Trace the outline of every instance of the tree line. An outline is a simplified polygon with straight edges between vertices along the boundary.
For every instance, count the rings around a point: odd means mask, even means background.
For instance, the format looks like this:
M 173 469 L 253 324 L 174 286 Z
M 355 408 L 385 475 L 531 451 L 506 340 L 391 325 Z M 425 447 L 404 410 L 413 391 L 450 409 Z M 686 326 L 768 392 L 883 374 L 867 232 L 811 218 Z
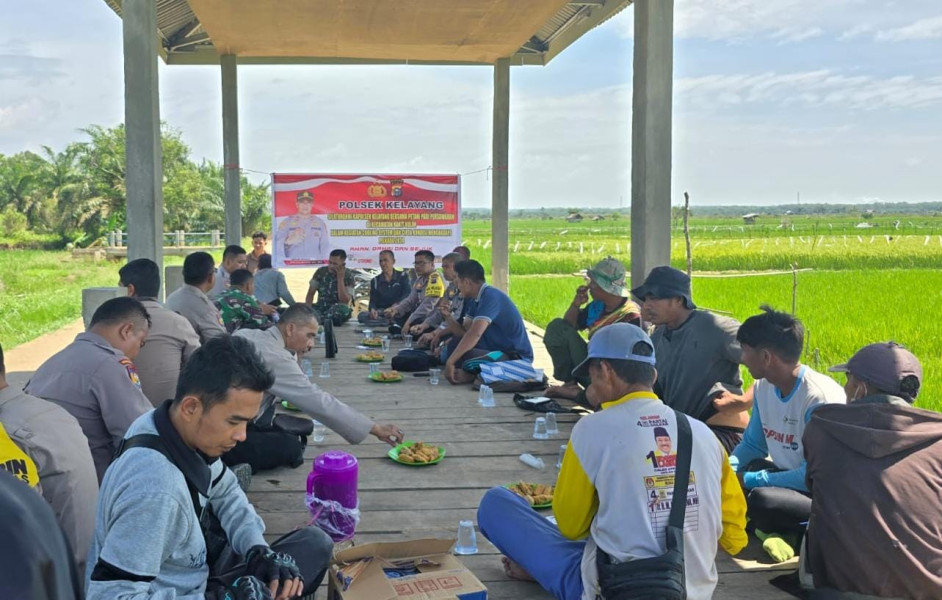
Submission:
M 96 124 L 80 130 L 86 139 L 70 143 L 60 152 L 44 145 L 39 153 L 27 151 L 8 156 L 0 155 L 0 238 L 5 246 L 30 246 L 61 247 L 68 243 L 86 247 L 103 237 L 109 230 L 126 230 L 125 131 L 123 124 L 109 129 Z M 192 159 L 190 149 L 182 140 L 181 132 L 162 124 L 164 231 L 207 231 L 224 229 L 224 172 L 221 164 L 205 160 L 198 163 Z M 255 185 L 242 175 L 242 227 L 245 232 L 270 229 L 270 193 L 268 184 Z

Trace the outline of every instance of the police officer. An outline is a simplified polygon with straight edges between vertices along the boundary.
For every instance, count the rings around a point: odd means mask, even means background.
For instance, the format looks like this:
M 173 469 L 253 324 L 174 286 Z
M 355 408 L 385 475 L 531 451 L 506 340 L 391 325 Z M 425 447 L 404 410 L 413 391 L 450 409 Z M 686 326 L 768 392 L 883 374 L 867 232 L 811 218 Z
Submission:
M 283 249 L 283 256 L 288 259 L 324 260 L 328 255 L 330 248 L 329 231 L 324 221 L 311 213 L 314 199 L 311 191 L 302 191 L 296 197 L 297 214 L 280 218 L 275 235 L 275 245 Z
M 181 368 L 185 362 L 200 345 L 200 339 L 193 327 L 186 318 L 168 309 L 157 301 L 160 285 L 160 274 L 158 265 L 151 260 L 142 258 L 129 262 L 119 270 L 120 286 L 127 288 L 127 295 L 141 301 L 151 318 L 151 325 L 145 346 L 134 361 L 141 381 L 143 392 L 155 407 L 174 397 Z
M 109 299 L 96 310 L 86 332 L 78 335 L 75 341 L 41 365 L 25 388 L 26 393 L 48 400 L 60 406 L 76 418 L 86 437 L 100 482 L 113 456 L 116 442 L 121 440 L 130 424 L 138 417 L 152 408 L 142 391 L 139 377 L 132 361 L 144 345 L 150 325 L 150 317 L 141 303 L 132 297 Z
M 214 261 L 211 255 L 205 252 L 193 252 L 185 258 L 183 268 L 184 285 L 167 297 L 166 305 L 171 310 L 185 317 L 199 336 L 200 341 L 203 345 L 210 339 L 226 333 L 219 310 L 207 295 L 215 283 Z
M 0 347 L 0 423 L 12 442 L 35 465 L 39 490 L 54 512 L 58 522 L 70 543 L 73 556 L 80 572 L 84 572 L 87 552 L 93 534 L 98 488 L 98 483 L 95 468 L 85 436 L 75 418 L 55 404 L 26 394 L 17 387 L 7 385 L 3 353 Z M 17 468 L 7 469 L 18 476 Z

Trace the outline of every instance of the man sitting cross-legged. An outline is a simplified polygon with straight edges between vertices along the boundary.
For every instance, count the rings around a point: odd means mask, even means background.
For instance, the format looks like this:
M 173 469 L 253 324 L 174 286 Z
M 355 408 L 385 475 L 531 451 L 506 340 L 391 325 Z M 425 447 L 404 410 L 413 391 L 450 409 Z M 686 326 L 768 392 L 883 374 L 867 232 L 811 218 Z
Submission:
M 553 510 L 558 527 L 532 509 L 526 500 L 501 487 L 486 492 L 477 511 L 480 530 L 505 556 L 505 569 L 511 578 L 534 580 L 560 600 L 595 600 L 600 592 L 595 558 L 600 547 L 617 564 L 665 554 L 667 525 L 678 457 L 678 446 L 663 438 L 679 439 L 678 415 L 658 399 L 651 388 L 656 378 L 654 347 L 647 335 L 635 325 L 620 323 L 603 328 L 590 340 L 587 359 L 576 368 L 577 376 L 588 370 L 591 382 L 586 394 L 590 403 L 602 410 L 583 418 L 573 427 L 553 496 Z M 734 555 L 746 545 L 745 500 L 720 443 L 703 423 L 688 417 L 690 433 L 690 469 L 683 535 L 683 548 L 687 599 L 710 599 L 718 581 L 715 560 L 718 545 Z
M 803 348 L 804 328 L 801 322 L 790 315 L 762 306 L 764 313 L 748 318 L 738 329 L 737 338 L 742 348 L 742 361 L 755 379 L 753 412 L 742 439 L 730 457 L 731 466 L 736 470 L 746 492 L 749 518 L 767 553 L 778 563 L 794 557 L 802 533 L 811 511 L 811 498 L 805 483 L 805 462 L 803 454 L 802 436 L 813 411 L 825 403 L 844 403 L 845 396 L 842 387 L 828 376 L 817 372 L 799 362 Z
M 475 260 L 459 261 L 455 266 L 455 284 L 468 305 L 462 326 L 443 351 L 442 356 L 445 360 L 444 376 L 453 384 L 468 383 L 474 380 L 475 374 L 469 371 L 468 361 L 497 353 L 497 360 L 520 358 L 533 361 L 533 351 L 519 311 L 507 294 L 487 284 L 482 265 Z
M 86 579 L 87 600 L 112 600 L 116 598 L 171 598 L 201 600 L 241 600 L 286 599 L 315 591 L 324 576 L 332 550 L 331 538 L 312 525 L 291 532 L 269 546 L 264 537 L 264 524 L 238 485 L 235 476 L 218 458 L 246 436 L 246 426 L 258 412 L 264 392 L 272 385 L 274 379 L 248 341 L 224 335 L 210 341 L 195 352 L 182 370 L 176 397 L 137 419 L 130 429 L 102 483 Z
M 640 308 L 627 297 L 625 265 L 609 256 L 586 271 L 587 285 L 579 286 L 571 304 L 562 318 L 551 321 L 546 327 L 544 342 L 554 366 L 554 377 L 565 383 L 561 386 L 552 386 L 545 391 L 547 397 L 559 397 L 573 400 L 585 406 L 585 389 L 589 384 L 587 377 L 577 380 L 572 377 L 573 368 L 584 360 L 587 354 L 587 343 L 578 332 L 587 330 L 589 339 L 603 327 L 620 322 L 626 322 L 641 326 Z
M 259 304 L 254 295 L 254 276 L 246 269 L 238 269 L 231 274 L 229 288 L 218 297 L 215 302 L 220 311 L 225 326 L 230 333 L 242 328 L 255 329 L 266 329 L 275 323 L 269 317 L 277 312 L 275 308 L 268 304 Z

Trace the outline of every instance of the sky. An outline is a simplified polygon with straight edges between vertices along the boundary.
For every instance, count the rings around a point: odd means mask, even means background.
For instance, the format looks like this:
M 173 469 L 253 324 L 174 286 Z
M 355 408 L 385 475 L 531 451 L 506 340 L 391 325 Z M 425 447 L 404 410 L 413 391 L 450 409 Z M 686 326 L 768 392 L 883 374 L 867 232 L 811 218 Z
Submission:
M 794 202 L 800 193 L 801 203 L 917 202 L 942 200 L 942 2 L 928 0 L 675 0 L 672 204 L 682 204 L 683 191 L 689 191 L 692 205 L 768 205 Z M 493 69 L 484 67 L 310 66 L 241 66 L 239 72 L 241 166 L 258 172 L 367 173 L 461 173 L 464 206 L 489 207 Z M 547 66 L 511 68 L 510 208 L 567 207 L 614 207 L 630 205 L 632 7 L 574 43 Z M 57 150 L 84 137 L 80 129 L 94 123 L 110 127 L 124 121 L 121 21 L 102 0 L 44 0 L 6 4 L 0 23 L 0 153 L 7 154 L 49 146 Z M 161 119 L 181 131 L 195 158 L 222 162 L 220 68 L 159 65 Z

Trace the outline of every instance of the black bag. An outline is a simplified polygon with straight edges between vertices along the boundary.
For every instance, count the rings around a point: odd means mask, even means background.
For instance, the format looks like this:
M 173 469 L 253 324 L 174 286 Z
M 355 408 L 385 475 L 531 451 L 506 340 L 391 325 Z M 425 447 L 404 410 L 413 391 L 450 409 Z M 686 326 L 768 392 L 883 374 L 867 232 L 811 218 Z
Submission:
M 544 413 L 548 412 L 561 413 L 577 413 L 581 414 L 589 411 L 579 408 L 572 409 L 561 406 L 555 399 L 551 399 L 540 402 L 532 402 L 536 398 L 532 396 L 527 396 L 516 392 L 513 397 L 513 401 L 517 407 L 523 410 L 534 412 L 540 412 Z
M 615 564 L 609 554 L 597 547 L 596 561 L 600 594 L 604 600 L 686 600 L 684 561 L 684 543 L 683 534 L 692 449 L 692 436 L 689 423 L 685 415 L 675 411 L 679 438 L 671 509 L 666 534 L 666 553 L 654 558 L 634 560 Z
M 325 354 L 326 358 L 334 358 L 338 351 L 338 346 L 335 334 L 334 333 L 334 326 L 330 318 L 324 320 L 323 326 L 324 328 L 324 336 Z
M 391 366 L 394 370 L 406 372 L 416 372 L 427 371 L 430 367 L 434 367 L 438 364 L 437 360 L 426 352 L 418 350 L 404 349 L 391 359 Z

